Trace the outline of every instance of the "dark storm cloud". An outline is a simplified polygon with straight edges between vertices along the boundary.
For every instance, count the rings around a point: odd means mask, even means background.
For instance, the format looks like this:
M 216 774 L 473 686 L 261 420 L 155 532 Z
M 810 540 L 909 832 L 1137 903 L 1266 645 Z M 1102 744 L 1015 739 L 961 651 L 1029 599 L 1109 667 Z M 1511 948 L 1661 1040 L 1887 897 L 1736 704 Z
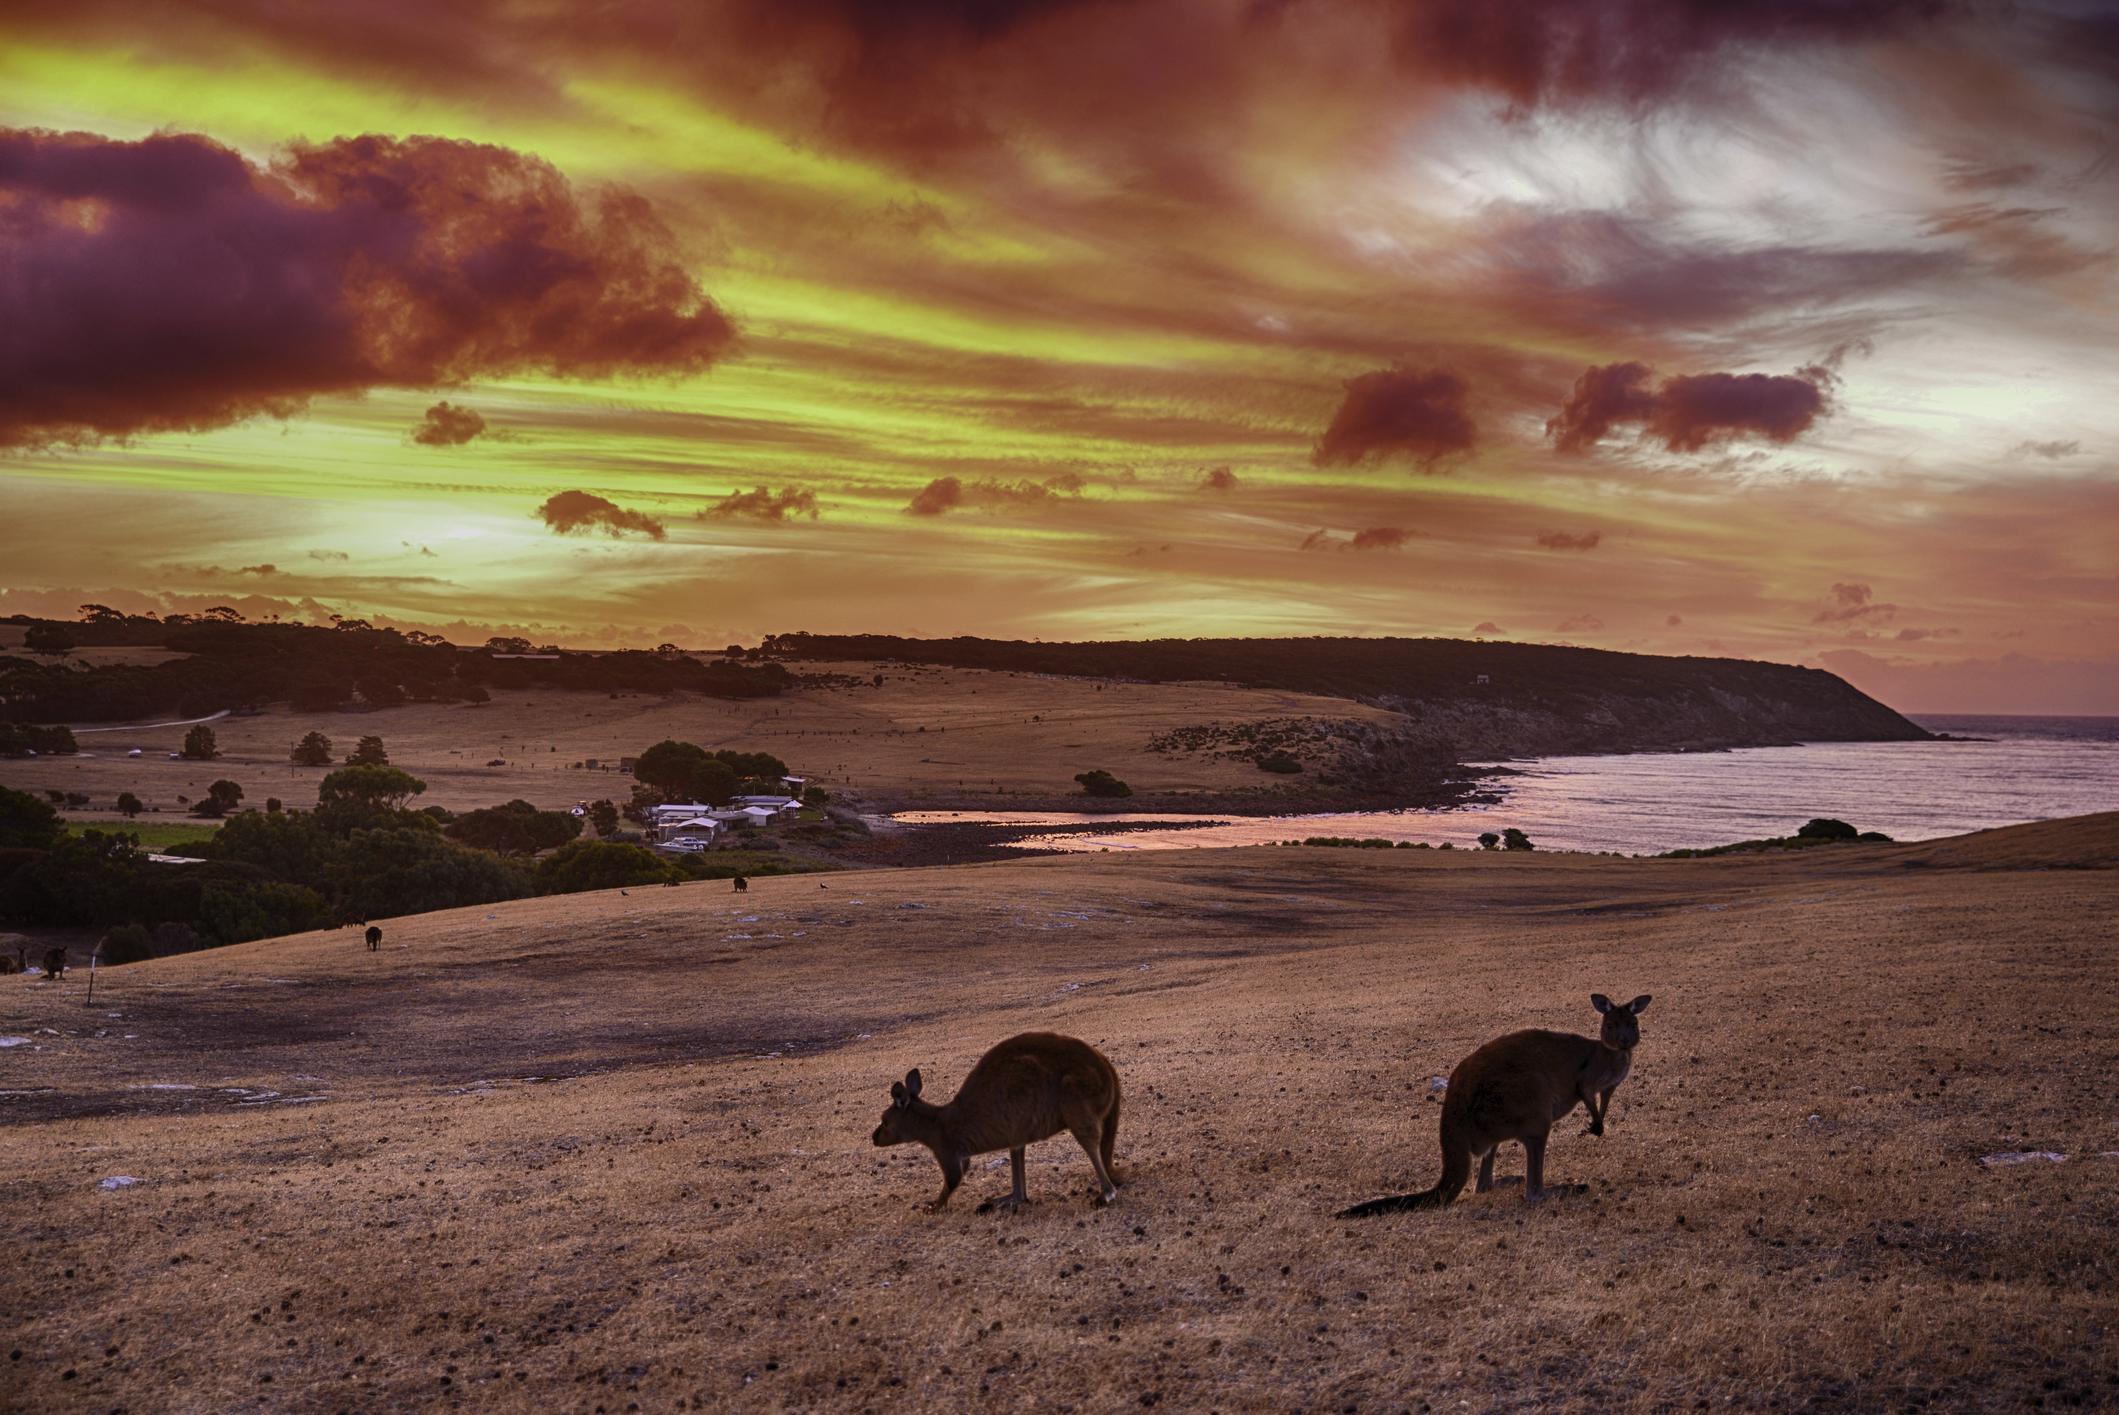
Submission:
M 623 508 L 606 498 L 578 490 L 569 490 L 554 494 L 541 505 L 537 513 L 552 530 L 561 534 L 599 530 L 617 538 L 628 532 L 638 532 L 658 541 L 666 538 L 666 528 L 662 522 L 645 513 Z
M 1346 382 L 1344 398 L 1331 422 L 1312 449 L 1316 465 L 1355 464 L 1402 455 L 1423 469 L 1430 469 L 1441 458 L 1473 448 L 1476 428 L 1467 407 L 1468 385 L 1460 375 L 1444 369 L 1391 368 L 1361 375 Z
M 1636 424 L 1673 451 L 1696 451 L 1710 444 L 1747 436 L 1782 444 L 1793 440 L 1830 409 L 1833 376 L 1825 365 L 1811 366 L 1791 375 L 1713 373 L 1673 376 L 1651 389 L 1652 370 L 1646 364 L 1631 362 L 1594 367 L 1581 374 L 1568 401 L 1547 425 L 1547 433 L 1562 452 L 1586 452 L 1620 424 Z
M 621 190 L 583 197 L 548 163 L 505 148 L 433 138 L 352 137 L 293 149 L 268 171 L 201 135 L 163 134 L 128 143 L 82 133 L 0 130 L 0 251 L 10 272 L 0 296 L 0 447 L 76 443 L 159 430 L 213 428 L 263 411 L 285 416 L 319 393 L 443 385 L 479 376 L 540 372 L 561 376 L 694 372 L 728 349 L 734 331 L 682 265 L 668 233 L 644 199 Z

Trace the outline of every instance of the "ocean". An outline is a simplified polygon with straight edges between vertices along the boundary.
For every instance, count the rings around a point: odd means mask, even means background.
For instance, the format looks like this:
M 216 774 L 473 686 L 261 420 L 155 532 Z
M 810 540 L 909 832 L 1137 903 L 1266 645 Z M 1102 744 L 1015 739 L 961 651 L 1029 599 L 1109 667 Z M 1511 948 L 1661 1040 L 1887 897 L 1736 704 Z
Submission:
M 1069 851 L 1161 849 L 1266 844 L 1309 836 L 1349 836 L 1472 846 L 1481 832 L 1518 827 L 1542 848 L 1646 854 L 1789 834 L 1812 817 L 1832 817 L 1903 840 L 1922 840 L 2001 825 L 2119 809 L 2119 717 L 1913 716 L 1922 727 L 1963 740 L 1899 743 L 1829 743 L 1715 752 L 1551 757 L 1480 765 L 1505 766 L 1517 774 L 1494 778 L 1499 804 L 1443 810 L 1371 811 L 1260 818 L 1003 812 L 916 812 L 897 817 L 908 824 L 947 821 L 1037 825 L 1182 822 L 1185 828 L 1031 837 L 1020 844 Z

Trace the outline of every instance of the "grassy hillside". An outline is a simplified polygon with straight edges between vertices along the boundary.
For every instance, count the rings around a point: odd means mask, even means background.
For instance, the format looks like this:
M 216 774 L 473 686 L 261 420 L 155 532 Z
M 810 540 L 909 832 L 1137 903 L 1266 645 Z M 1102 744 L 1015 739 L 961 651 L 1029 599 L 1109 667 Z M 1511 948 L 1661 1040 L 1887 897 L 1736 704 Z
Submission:
M 1934 842 L 1697 861 L 1285 849 L 1064 858 L 965 868 L 760 880 L 740 898 L 713 884 L 531 901 L 399 921 L 372 955 L 347 931 L 274 940 L 103 973 L 92 1011 L 81 980 L 0 979 L 1 1150 L 12 1222 L 0 1265 L 10 1399 L 25 1408 L 639 1408 L 1464 1409 L 1948 1409 L 2109 1404 L 2119 1173 L 2108 1077 L 2119 1046 L 2119 969 L 2107 923 L 2119 910 L 2119 815 Z M 1350 1200 L 1429 1183 L 1436 1168 L 1431 1078 L 1503 1029 L 1591 1026 L 1590 991 L 1655 994 L 1635 1067 L 1601 1140 L 1558 1127 L 1547 1172 L 1592 1191 L 1532 1208 L 1504 1190 L 1437 1213 L 1356 1224 L 1328 1217 Z M 1011 1219 L 972 1211 L 1007 1185 L 1006 1168 L 978 1167 L 946 1214 L 920 1213 L 938 1183 L 925 1155 L 868 1145 L 890 1082 L 916 1064 L 945 1097 L 990 1042 L 1032 1026 L 1078 1033 L 1107 1050 L 1127 1088 L 1116 1206 L 1090 1208 L 1087 1167 L 1065 1140 L 1031 1149 L 1031 1208 Z M 1981 1156 L 2037 1149 L 2070 1157 L 1988 1168 Z

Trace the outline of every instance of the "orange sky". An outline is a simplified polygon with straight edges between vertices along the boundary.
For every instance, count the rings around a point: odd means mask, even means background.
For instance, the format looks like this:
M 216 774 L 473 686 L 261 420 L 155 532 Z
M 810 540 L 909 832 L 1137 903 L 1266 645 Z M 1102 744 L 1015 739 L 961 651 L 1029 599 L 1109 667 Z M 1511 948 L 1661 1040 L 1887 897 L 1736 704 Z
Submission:
M 1819 663 L 1910 710 L 2119 712 L 2119 341 L 2114 340 L 2119 24 L 2091 4 L 1940 5 L 1891 0 L 1350 0 L 774 0 L 597 6 L 399 0 L 306 13 L 266 0 L 158 4 L 24 0 L 0 21 L 0 612 L 71 613 L 77 603 L 317 617 L 333 611 L 477 638 L 504 628 L 580 644 L 722 643 L 792 629 L 1051 638 L 1352 632 L 1492 637 Z

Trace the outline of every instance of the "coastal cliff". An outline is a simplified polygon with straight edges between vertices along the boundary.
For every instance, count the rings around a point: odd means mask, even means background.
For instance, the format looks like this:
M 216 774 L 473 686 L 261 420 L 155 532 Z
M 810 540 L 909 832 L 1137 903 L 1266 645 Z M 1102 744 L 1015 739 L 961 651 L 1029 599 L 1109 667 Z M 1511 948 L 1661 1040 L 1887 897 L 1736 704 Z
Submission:
M 1144 682 L 1208 680 L 1340 697 L 1400 713 L 1405 725 L 1368 745 L 1378 754 L 1464 761 L 1561 754 L 1709 750 L 1828 741 L 1925 741 L 1931 734 L 1828 671 L 1752 660 L 1659 656 L 1570 647 L 1406 638 L 1205 639 L 1126 642 L 1034 643 L 967 638 L 940 640 L 794 633 L 768 638 L 764 651 L 787 659 L 887 661 Z M 1202 740 L 1196 748 L 1230 745 Z

